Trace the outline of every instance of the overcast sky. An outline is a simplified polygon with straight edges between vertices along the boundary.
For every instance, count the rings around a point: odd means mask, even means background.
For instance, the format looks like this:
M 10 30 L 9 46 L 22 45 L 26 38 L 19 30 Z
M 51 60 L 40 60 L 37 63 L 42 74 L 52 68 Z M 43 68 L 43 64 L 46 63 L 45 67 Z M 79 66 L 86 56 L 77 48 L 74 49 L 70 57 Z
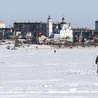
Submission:
M 53 22 L 61 22 L 62 17 L 64 16 L 67 23 L 71 23 L 72 27 L 87 27 L 93 29 L 95 29 L 95 22 L 98 18 L 98 0 L 0 0 L 0 21 L 4 21 L 5 22 L 7 26 L 12 25 L 15 21 L 18 22 L 25 22 L 31 21 L 29 22 L 41 21 L 46 22 L 47 20 L 48 15 L 50 15 L 52 19 Z

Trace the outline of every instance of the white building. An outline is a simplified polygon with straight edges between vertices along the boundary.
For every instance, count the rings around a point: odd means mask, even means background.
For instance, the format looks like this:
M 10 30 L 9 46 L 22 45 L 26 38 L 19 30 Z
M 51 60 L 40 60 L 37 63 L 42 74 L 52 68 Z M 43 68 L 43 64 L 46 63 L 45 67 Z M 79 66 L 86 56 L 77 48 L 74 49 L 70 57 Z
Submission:
M 58 27 L 56 27 L 57 33 L 54 33 L 53 31 L 54 38 L 57 39 L 57 38 L 60 39 L 68 39 L 69 41 L 73 41 L 73 30 L 72 30 L 70 25 L 71 24 L 65 23 L 65 18 L 63 16 L 61 24 L 61 29 L 59 31 Z
M 5 23 L 1 21 L 0 24 L 0 28 L 5 28 Z
M 39 33 L 37 34 L 36 35 L 36 41 L 39 43 L 44 43 L 44 42 L 47 38 L 47 36 L 45 34 Z
M 53 31 L 52 24 L 53 26 L 52 21 L 50 17 L 51 16 L 48 16 L 46 28 L 46 35 L 49 37 L 51 37 Z

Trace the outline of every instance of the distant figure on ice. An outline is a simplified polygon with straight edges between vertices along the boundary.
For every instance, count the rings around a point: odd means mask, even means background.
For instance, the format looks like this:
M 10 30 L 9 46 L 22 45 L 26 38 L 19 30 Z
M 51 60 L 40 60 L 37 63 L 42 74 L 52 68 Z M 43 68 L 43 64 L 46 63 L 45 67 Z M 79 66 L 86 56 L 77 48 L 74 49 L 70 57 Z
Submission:
M 54 53 L 56 53 L 56 50 L 54 50 Z
M 97 74 L 98 72 L 98 54 L 95 61 L 95 62 L 97 65 Z

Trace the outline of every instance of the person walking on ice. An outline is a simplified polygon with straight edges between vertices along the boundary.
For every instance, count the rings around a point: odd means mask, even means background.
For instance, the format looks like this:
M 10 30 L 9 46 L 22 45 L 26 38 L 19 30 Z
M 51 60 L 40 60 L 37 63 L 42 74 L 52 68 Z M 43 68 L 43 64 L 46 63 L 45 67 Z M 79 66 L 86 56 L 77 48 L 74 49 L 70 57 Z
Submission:
M 95 62 L 97 65 L 97 75 L 98 73 L 98 54 L 95 61 Z
M 56 50 L 54 50 L 54 53 L 56 53 Z

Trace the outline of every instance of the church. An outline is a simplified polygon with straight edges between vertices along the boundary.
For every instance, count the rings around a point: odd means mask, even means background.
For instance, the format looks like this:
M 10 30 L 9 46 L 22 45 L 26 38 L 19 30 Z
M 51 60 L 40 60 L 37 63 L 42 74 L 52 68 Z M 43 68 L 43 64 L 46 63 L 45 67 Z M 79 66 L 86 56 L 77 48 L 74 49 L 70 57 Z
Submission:
M 66 23 L 65 20 L 64 16 L 62 19 L 62 22 L 60 23 L 55 23 L 57 24 L 52 23 L 52 21 L 50 17 L 51 16 L 48 16 L 47 22 L 47 26 L 46 30 L 47 28 L 46 32 L 47 30 L 46 34 L 49 38 L 60 39 L 65 39 L 72 42 L 73 40 L 73 31 L 71 27 L 70 23 Z

